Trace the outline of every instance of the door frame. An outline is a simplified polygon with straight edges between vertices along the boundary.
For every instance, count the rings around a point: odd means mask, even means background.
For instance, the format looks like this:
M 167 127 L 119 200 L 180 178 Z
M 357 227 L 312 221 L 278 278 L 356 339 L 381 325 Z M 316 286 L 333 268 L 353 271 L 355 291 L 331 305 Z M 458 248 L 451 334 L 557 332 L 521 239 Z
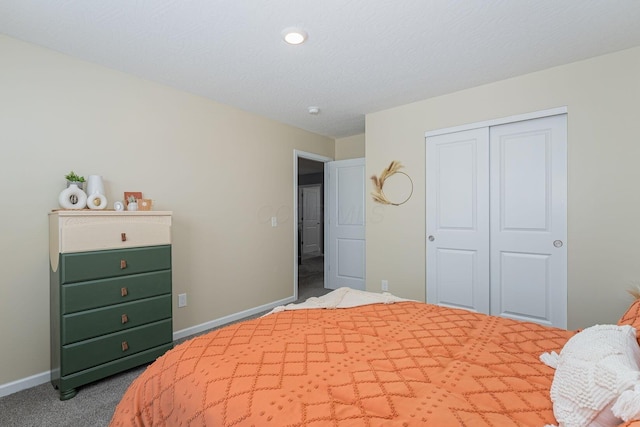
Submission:
M 299 219 L 298 210 L 298 159 L 302 158 L 319 162 L 326 163 L 335 159 L 328 157 L 295 149 L 293 151 L 293 206 L 293 249 L 293 296 L 296 301 L 298 298 L 298 237 L 299 239 L 298 224 Z M 323 222 L 327 215 L 328 202 L 325 197 L 323 215 Z M 325 248 L 327 227 L 323 227 L 323 248 Z M 326 270 L 328 260 L 325 255 L 324 260 Z M 326 275 L 325 277 L 325 285 L 326 283 Z
M 565 105 L 560 107 L 527 113 L 478 122 L 470 123 L 462 125 L 425 132 L 425 138 L 445 134 L 485 127 L 489 127 L 521 121 L 535 119 L 557 115 L 566 114 L 568 109 Z

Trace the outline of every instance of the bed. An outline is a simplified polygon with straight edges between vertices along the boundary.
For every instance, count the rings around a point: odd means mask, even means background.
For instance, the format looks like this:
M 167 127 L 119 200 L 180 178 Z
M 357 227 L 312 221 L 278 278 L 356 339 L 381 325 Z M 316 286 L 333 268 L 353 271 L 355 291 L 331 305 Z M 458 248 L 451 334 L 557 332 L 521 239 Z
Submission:
M 598 417 L 608 417 L 602 425 L 620 425 L 624 419 L 611 415 L 612 402 L 623 393 L 627 393 L 626 426 L 640 426 L 632 407 L 634 402 L 640 402 L 640 392 L 633 387 L 640 373 L 637 365 L 622 369 L 615 363 L 621 358 L 633 365 L 634 353 L 629 358 L 617 350 L 607 353 L 609 371 L 598 375 L 612 377 L 613 386 L 605 386 L 614 397 L 603 399 L 599 388 L 594 399 L 554 382 L 554 376 L 575 377 L 575 364 L 569 356 L 593 353 L 580 347 L 609 349 L 609 343 L 594 346 L 595 337 L 580 333 L 466 311 L 405 300 L 386 294 L 375 294 L 343 288 L 303 305 L 282 307 L 263 317 L 231 325 L 191 339 L 178 345 L 151 364 L 130 386 L 115 410 L 111 426 L 443 426 L 509 426 L 582 425 L 574 419 L 576 413 L 589 425 Z M 618 324 L 610 327 L 622 331 L 614 339 L 629 347 L 638 347 L 634 326 L 640 305 L 635 301 Z M 583 391 L 593 385 L 593 371 L 584 375 L 586 384 L 570 384 Z

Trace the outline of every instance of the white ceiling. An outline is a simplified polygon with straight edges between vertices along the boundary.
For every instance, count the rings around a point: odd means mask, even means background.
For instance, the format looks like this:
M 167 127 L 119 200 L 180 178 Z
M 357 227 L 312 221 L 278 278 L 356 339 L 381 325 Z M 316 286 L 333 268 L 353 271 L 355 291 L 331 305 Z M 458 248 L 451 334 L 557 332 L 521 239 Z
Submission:
M 502 79 L 640 45 L 640 0 L 226 0 L 0 0 L 0 33 L 199 95 L 329 137 L 343 137 L 363 133 L 365 114 Z M 282 29 L 296 25 L 308 31 L 308 42 L 299 46 L 289 46 L 281 38 Z M 321 112 L 315 116 L 307 113 L 308 106 L 318 106 Z

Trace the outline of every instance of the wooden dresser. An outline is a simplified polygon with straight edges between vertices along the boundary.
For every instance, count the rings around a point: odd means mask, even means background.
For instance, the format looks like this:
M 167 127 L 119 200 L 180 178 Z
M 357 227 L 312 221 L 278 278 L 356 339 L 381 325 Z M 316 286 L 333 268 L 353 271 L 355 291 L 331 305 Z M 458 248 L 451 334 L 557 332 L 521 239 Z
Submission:
M 116 373 L 154 360 L 173 346 L 172 310 L 171 219 L 171 212 L 157 211 L 118 212 L 114 211 L 71 210 L 50 212 L 49 217 L 50 241 L 50 271 L 51 379 L 53 386 L 59 390 L 61 401 L 74 397 L 78 387 Z

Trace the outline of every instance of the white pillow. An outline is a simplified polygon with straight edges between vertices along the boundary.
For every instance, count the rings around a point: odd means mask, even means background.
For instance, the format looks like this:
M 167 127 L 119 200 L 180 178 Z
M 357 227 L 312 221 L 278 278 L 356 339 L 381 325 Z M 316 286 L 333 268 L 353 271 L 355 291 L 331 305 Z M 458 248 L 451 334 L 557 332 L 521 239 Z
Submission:
M 555 361 L 557 365 L 551 389 L 551 397 L 555 417 L 561 427 L 598 426 L 618 426 L 622 421 L 620 417 L 631 419 L 640 414 L 640 399 L 630 395 L 635 385 L 640 384 L 640 348 L 636 339 L 636 330 L 628 325 L 621 326 L 613 325 L 597 325 L 586 329 L 572 337 L 565 345 Z M 612 408 L 621 394 L 629 389 L 626 396 L 612 413 Z M 555 358 L 547 353 L 540 357 L 547 364 Z M 631 402 L 638 407 L 629 408 Z

